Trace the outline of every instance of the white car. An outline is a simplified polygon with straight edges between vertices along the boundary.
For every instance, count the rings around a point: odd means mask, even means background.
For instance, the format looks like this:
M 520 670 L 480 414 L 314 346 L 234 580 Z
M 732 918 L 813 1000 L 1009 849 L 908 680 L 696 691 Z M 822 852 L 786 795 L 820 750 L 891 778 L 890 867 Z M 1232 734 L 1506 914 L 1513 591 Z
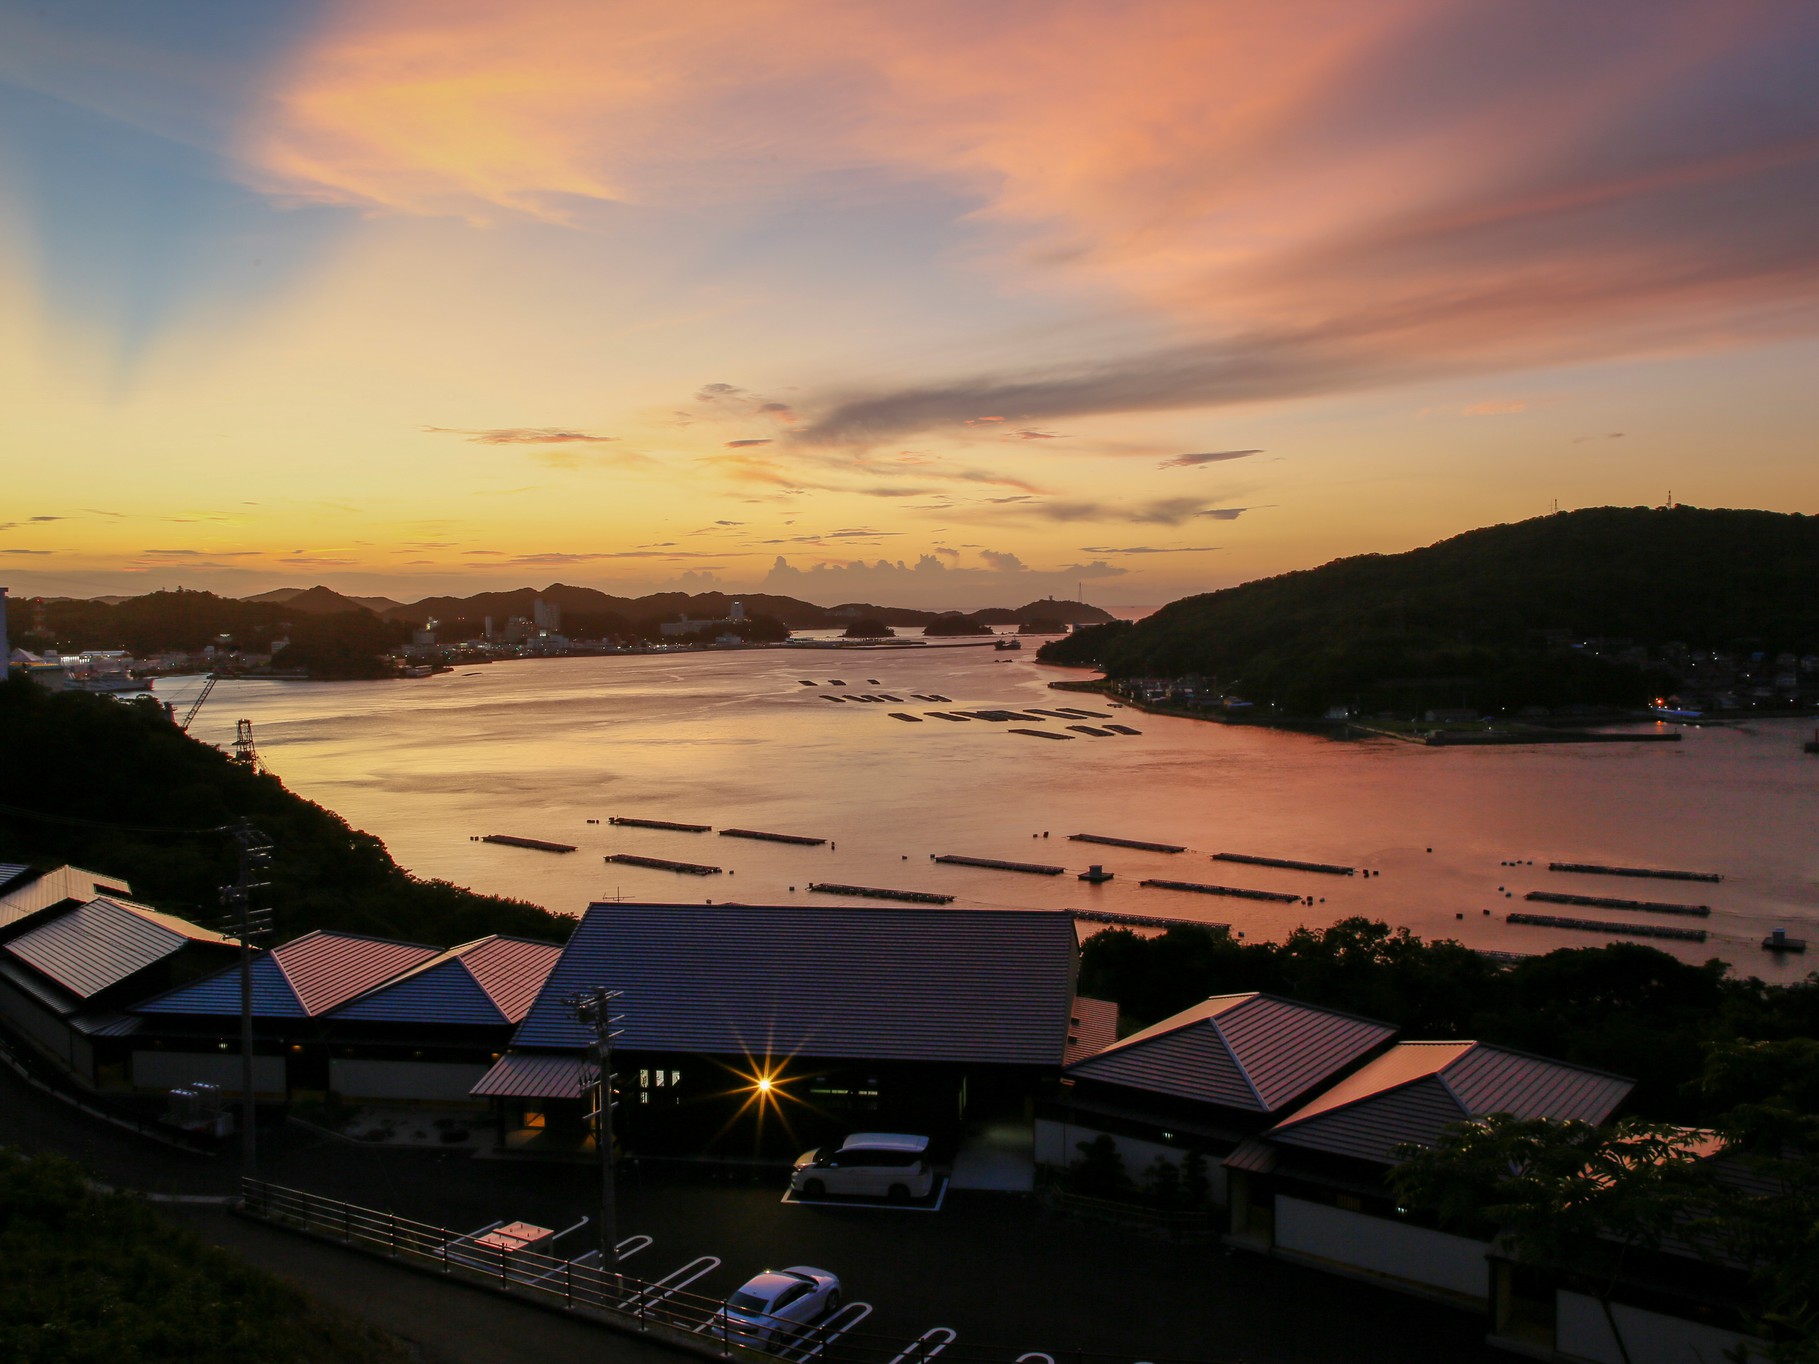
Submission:
M 727 1298 L 723 1315 L 729 1338 L 761 1349 L 798 1335 L 839 1308 L 843 1297 L 839 1277 L 822 1269 L 800 1265 L 781 1270 L 767 1270 L 755 1276 Z
M 927 1198 L 933 1189 L 935 1176 L 926 1156 L 931 1141 L 926 1136 L 890 1133 L 859 1133 L 848 1137 L 840 1146 L 814 1149 L 797 1158 L 789 1187 L 810 1200 L 835 1195 L 889 1198 L 896 1201 Z

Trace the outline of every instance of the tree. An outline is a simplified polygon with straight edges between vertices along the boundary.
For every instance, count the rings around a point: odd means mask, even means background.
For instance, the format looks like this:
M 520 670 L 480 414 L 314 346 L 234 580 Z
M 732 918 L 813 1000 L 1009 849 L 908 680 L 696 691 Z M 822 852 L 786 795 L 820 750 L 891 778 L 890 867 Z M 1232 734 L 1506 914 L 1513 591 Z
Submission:
M 1659 1248 L 1666 1238 L 1711 1215 L 1714 1187 L 1706 1157 L 1715 1149 L 1711 1134 L 1629 1117 L 1605 1129 L 1584 1122 L 1526 1119 L 1500 1114 L 1451 1127 L 1433 1147 L 1402 1147 L 1391 1180 L 1402 1202 L 1435 1212 L 1442 1224 L 1475 1236 L 1500 1235 L 1515 1258 L 1552 1271 L 1596 1297 L 1623 1360 L 1631 1357 L 1612 1307 L 1612 1297 L 1634 1253 Z
M 1116 1143 L 1111 1136 L 1102 1134 L 1091 1140 L 1076 1143 L 1082 1157 L 1070 1166 L 1072 1189 L 1079 1194 L 1107 1198 L 1119 1197 L 1129 1192 L 1131 1183 Z

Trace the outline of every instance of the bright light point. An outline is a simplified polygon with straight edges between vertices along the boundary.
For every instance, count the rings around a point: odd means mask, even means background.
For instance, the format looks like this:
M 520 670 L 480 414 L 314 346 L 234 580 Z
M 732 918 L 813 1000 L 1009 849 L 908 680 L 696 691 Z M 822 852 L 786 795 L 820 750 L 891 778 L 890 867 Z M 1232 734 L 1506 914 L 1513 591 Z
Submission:
M 760 1093 L 769 1093 L 772 1088 L 772 1080 L 768 1077 L 760 1077 L 757 1086 Z

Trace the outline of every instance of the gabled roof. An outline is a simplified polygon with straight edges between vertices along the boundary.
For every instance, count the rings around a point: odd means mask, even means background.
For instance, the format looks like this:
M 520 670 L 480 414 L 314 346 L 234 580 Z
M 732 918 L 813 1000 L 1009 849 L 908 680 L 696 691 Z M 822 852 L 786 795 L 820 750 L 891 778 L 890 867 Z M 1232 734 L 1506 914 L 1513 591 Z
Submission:
M 1117 1002 L 1076 995 L 1070 1018 L 1065 1060 L 1069 1063 L 1091 1056 L 1113 1045 L 1117 1036 L 1118 1009 Z
M 551 1098 L 575 1098 L 581 1094 L 583 1079 L 590 1069 L 584 1059 L 568 1055 L 509 1054 L 500 1058 L 469 1092 L 476 1097 Z
M 494 935 L 452 948 L 336 1009 L 336 1019 L 508 1026 L 521 1022 L 563 949 L 543 942 Z
M 567 1001 L 580 990 L 605 987 L 623 991 L 613 1011 L 625 1017 L 616 1047 L 626 1050 L 1060 1066 L 1068 1030 L 1076 949 L 1072 917 L 1064 911 L 853 907 L 595 903 L 589 907 L 513 1041 L 515 1046 L 579 1049 L 591 1039 Z
M 0 894 L 0 928 L 64 902 L 85 903 L 101 895 L 125 897 L 131 894 L 129 883 L 120 878 L 67 865 L 26 879 L 14 878 L 19 882 Z
M 438 954 L 434 947 L 319 930 L 255 957 L 251 965 L 254 1015 L 271 1018 L 314 1018 Z M 135 1006 L 138 1013 L 220 1016 L 240 1013 L 239 967 L 233 967 Z
M 1277 1112 L 1388 1041 L 1396 1031 L 1391 1025 L 1270 995 L 1254 992 L 1213 997 L 1068 1067 L 1068 1075 L 1137 1090 L 1260 1113 Z
M 1432 1144 L 1449 1124 L 1507 1112 L 1519 1118 L 1546 1118 L 1601 1123 L 1609 1117 L 1633 1087 L 1633 1080 L 1480 1042 L 1402 1042 L 1270 1129 L 1270 1141 L 1386 1164 L 1396 1164 L 1395 1148 L 1403 1143 Z
M 28 864 L 20 864 L 0 862 L 0 892 L 4 892 L 5 888 L 13 881 L 19 878 L 31 869 Z
M 8 943 L 4 950 L 83 1001 L 176 953 L 189 943 L 228 944 L 223 936 L 189 922 L 128 901 L 98 897 L 51 919 Z

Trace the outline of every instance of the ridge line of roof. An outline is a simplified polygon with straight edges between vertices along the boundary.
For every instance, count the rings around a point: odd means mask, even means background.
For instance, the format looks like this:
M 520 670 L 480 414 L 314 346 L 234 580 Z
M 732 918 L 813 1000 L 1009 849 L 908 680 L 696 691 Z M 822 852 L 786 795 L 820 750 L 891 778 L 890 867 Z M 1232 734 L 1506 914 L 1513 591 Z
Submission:
M 1220 1025 L 1220 1020 L 1226 1011 L 1208 1016 L 1202 1021 L 1209 1024 L 1233 1062 L 1236 1069 L 1260 1111 L 1266 1114 L 1270 1112 L 1270 1106 L 1261 1093 L 1250 1073 L 1248 1065 L 1239 1055 L 1233 1042 Z M 1236 1012 L 1264 996 L 1259 992 L 1253 992 L 1250 1000 L 1244 1004 L 1234 1005 L 1229 1012 Z
M 1290 1115 L 1267 1130 L 1270 1135 L 1354 1107 L 1358 1104 L 1412 1087 L 1424 1080 L 1439 1077 L 1442 1068 L 1408 1077 L 1394 1084 L 1371 1090 L 1354 1098 L 1302 1117 Z M 1320 1103 L 1322 1099 L 1331 1097 L 1333 1090 L 1365 1074 L 1370 1065 L 1394 1053 L 1392 1048 L 1313 1097 L 1303 1107 L 1311 1107 Z M 1464 1112 L 1470 1113 L 1448 1086 L 1447 1094 Z M 1413 1045 L 1453 1045 L 1438 1042 Z

